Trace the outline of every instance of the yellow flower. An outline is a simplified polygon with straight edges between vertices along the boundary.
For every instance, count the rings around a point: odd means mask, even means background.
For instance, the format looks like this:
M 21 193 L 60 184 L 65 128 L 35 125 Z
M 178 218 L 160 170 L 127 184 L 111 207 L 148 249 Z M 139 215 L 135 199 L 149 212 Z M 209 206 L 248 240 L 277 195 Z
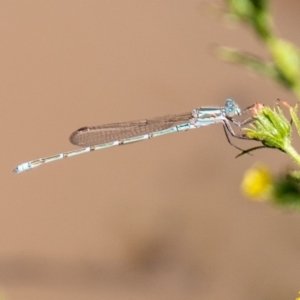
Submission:
M 241 186 L 243 193 L 247 196 L 253 199 L 258 200 L 266 200 L 270 197 L 270 193 L 272 188 L 272 178 L 269 169 L 264 165 L 260 163 L 257 163 L 250 169 L 245 173 Z

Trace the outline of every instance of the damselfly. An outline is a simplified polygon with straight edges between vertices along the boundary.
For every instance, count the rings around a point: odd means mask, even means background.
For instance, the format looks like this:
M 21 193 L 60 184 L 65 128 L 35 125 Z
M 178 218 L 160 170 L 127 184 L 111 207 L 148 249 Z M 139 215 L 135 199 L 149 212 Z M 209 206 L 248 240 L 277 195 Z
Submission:
M 193 109 L 191 112 L 171 115 L 149 119 L 126 122 L 115 123 L 89 127 L 82 127 L 71 134 L 70 141 L 73 144 L 84 148 L 82 148 L 61 153 L 54 155 L 40 158 L 19 164 L 12 172 L 19 173 L 59 159 L 66 158 L 84 153 L 119 145 L 145 140 L 154 137 L 169 133 L 189 130 L 217 123 L 222 123 L 224 128 L 227 139 L 230 144 L 238 149 L 242 150 L 231 143 L 227 133 L 228 132 L 234 137 L 242 137 L 236 134 L 231 126 L 231 123 L 239 127 L 245 124 L 249 118 L 241 122 L 234 119 L 234 117 L 243 113 L 233 99 L 226 99 L 224 107 L 201 107 Z

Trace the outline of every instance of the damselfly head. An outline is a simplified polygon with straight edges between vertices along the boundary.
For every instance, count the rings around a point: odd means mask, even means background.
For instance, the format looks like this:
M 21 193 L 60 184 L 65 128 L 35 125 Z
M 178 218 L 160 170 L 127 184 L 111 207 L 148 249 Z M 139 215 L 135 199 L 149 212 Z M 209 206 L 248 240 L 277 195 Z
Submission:
M 229 98 L 225 100 L 225 104 L 224 108 L 225 110 L 225 115 L 228 117 L 234 117 L 236 115 L 241 115 L 241 111 L 239 107 L 234 101 L 233 99 Z

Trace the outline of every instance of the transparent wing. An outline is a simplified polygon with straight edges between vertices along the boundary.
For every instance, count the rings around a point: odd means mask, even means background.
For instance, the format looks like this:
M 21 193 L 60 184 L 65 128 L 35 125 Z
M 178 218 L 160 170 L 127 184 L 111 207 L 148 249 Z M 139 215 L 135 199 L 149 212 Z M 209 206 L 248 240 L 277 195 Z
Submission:
M 191 112 L 173 115 L 169 115 L 162 117 L 134 121 L 115 123 L 101 125 L 89 127 L 83 127 L 77 130 L 71 134 L 70 139 L 71 143 L 78 146 L 85 147 L 101 144 L 133 137 L 154 132 L 168 128 L 176 125 L 180 123 L 186 122 L 192 117 Z

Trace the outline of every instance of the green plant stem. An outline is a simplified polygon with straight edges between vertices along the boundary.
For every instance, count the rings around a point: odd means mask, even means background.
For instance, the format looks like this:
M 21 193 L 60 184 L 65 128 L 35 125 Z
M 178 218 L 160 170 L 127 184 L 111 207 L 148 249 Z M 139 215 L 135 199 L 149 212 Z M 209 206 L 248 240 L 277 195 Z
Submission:
M 300 167 L 300 156 L 293 146 L 289 143 L 286 143 L 286 144 L 283 149 Z
M 297 97 L 299 100 L 300 98 L 300 87 L 298 86 L 293 87 L 292 89 L 294 93 Z

